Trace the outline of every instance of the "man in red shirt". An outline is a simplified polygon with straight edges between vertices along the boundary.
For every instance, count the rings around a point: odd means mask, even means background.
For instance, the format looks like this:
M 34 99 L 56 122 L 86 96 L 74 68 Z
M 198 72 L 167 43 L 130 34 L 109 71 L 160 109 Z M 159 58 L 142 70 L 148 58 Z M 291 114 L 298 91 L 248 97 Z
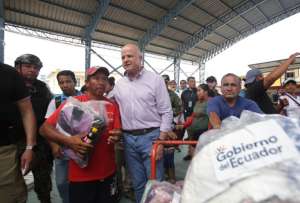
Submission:
M 79 154 L 87 154 L 93 147 L 93 152 L 89 160 L 88 166 L 84 168 L 80 168 L 73 160 L 69 161 L 69 194 L 70 202 L 75 203 L 90 203 L 107 202 L 111 203 L 115 202 L 116 182 L 115 174 L 116 168 L 115 164 L 114 145 L 113 143 L 117 141 L 121 133 L 121 127 L 119 111 L 117 105 L 103 96 L 106 88 L 109 73 L 107 69 L 103 67 L 92 67 L 87 70 L 87 81 L 86 79 L 87 94 L 74 97 L 83 103 L 90 100 L 100 100 L 107 101 L 106 110 L 109 122 L 107 128 L 98 141 L 95 146 L 83 142 L 81 138 L 82 136 L 86 135 L 86 133 L 70 136 L 66 136 L 61 133 L 55 128 L 61 111 L 64 105 L 62 105 L 49 117 L 40 129 L 41 134 L 50 140 L 71 148 L 74 151 Z

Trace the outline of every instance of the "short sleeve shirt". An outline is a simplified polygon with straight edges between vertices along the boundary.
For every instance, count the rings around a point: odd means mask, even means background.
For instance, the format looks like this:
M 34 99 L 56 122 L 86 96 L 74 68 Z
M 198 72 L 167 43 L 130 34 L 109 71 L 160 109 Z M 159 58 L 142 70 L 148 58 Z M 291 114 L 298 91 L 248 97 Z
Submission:
M 193 89 L 187 89 L 182 92 L 181 97 L 182 102 L 184 111 L 184 114 L 185 118 L 191 115 L 193 112 L 194 105 L 196 104 L 197 98 L 197 89 L 195 88 L 191 88 Z
M 196 102 L 195 106 L 194 107 L 193 113 L 194 113 L 193 121 L 190 127 L 189 128 L 193 131 L 202 130 L 206 130 L 208 127 L 209 118 L 207 114 L 207 102 Z
M 226 118 L 230 116 L 234 116 L 239 118 L 243 110 L 247 110 L 258 113 L 262 113 L 262 112 L 256 103 L 248 99 L 243 98 L 239 96 L 238 97 L 236 102 L 234 106 L 230 107 L 225 100 L 223 96 L 217 96 L 208 101 L 208 115 L 212 112 L 214 112 L 219 116 L 220 120 L 224 120 Z
M 64 95 L 66 94 L 61 94 L 56 96 L 50 101 L 50 102 L 48 106 L 47 111 L 45 117 L 46 119 L 56 110 L 58 106 L 56 106 L 56 101 L 58 98 L 59 102 L 60 100 L 59 105 L 63 103 L 63 102 L 67 100 L 68 96 Z M 76 95 L 73 96 L 77 96 L 81 95 L 81 92 L 80 92 L 76 90 Z
M 299 96 L 295 96 L 289 95 L 290 96 L 284 95 L 282 96 L 280 96 L 280 100 L 287 99 L 288 103 L 288 105 L 284 107 L 284 109 L 289 117 L 294 117 L 299 118 L 300 116 L 299 114 L 300 110 L 300 98 Z M 293 99 L 291 98 L 292 96 L 293 98 Z
M 4 64 L 0 64 L 1 65 L 0 70 L 0 92 L 1 96 L 0 109 L 0 128 L 1 134 L 0 145 L 5 145 L 9 143 L 8 131 L 10 127 L 14 122 L 16 118 L 15 117 L 21 115 L 19 114 L 15 115 L 15 112 L 19 112 L 16 103 L 18 101 L 24 99 L 28 97 L 29 99 L 29 94 L 23 80 L 19 74 L 16 70 L 9 66 Z
M 101 180 L 106 178 L 112 175 L 116 171 L 114 148 L 114 144 L 108 144 L 107 140 L 109 136 L 108 132 L 113 129 L 120 129 L 121 127 L 120 116 L 118 108 L 116 104 L 110 100 L 106 99 L 109 103 L 105 106 L 106 108 L 107 114 L 109 122 L 108 128 L 106 130 L 103 134 L 100 139 L 94 147 L 93 152 L 90 158 L 88 166 L 84 168 L 81 168 L 72 160 L 69 161 L 69 180 L 75 182 L 90 181 L 97 180 Z M 65 104 L 63 104 L 45 121 L 52 126 L 56 126 L 61 110 Z M 85 102 L 90 100 L 87 95 L 80 95 L 80 96 L 73 97 L 77 99 L 82 102 Z
M 246 98 L 250 99 L 256 102 L 257 104 L 264 113 L 269 114 L 273 114 L 277 113 L 275 109 L 271 100 L 267 94 L 265 89 L 264 88 L 263 84 L 263 80 L 259 80 L 247 85 L 246 94 Z

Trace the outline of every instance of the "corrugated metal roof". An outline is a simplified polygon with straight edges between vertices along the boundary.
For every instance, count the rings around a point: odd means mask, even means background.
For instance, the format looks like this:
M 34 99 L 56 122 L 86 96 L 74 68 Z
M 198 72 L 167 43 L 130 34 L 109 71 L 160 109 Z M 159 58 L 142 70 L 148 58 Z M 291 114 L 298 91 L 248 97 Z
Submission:
M 300 0 L 193 0 L 111 0 L 107 8 L 99 22 L 91 34 L 93 42 L 94 41 L 121 46 L 127 43 L 138 43 L 145 35 L 147 31 L 151 33 L 151 37 L 144 46 L 146 51 L 164 55 L 170 57 L 180 57 L 187 60 L 196 61 L 206 61 L 221 51 L 230 46 L 237 41 L 269 25 L 296 13 L 300 11 Z M 86 37 L 87 28 L 92 23 L 100 5 L 97 0 L 10 0 L 5 0 L 4 4 L 5 8 L 5 20 L 7 24 L 38 30 L 44 32 L 57 33 L 55 34 L 79 38 L 84 42 L 84 37 Z

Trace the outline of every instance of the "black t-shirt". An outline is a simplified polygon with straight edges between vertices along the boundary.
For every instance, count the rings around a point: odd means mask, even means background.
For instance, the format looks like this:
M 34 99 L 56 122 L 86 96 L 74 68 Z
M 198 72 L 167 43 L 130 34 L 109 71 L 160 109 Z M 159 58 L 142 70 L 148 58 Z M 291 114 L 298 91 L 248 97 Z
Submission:
M 246 94 L 246 98 L 250 99 L 256 102 L 257 104 L 264 113 L 269 114 L 275 114 L 277 113 L 270 98 L 269 98 L 263 85 L 263 80 L 259 80 L 247 85 Z
M 27 87 L 30 96 L 33 109 L 34 113 L 37 123 L 37 129 L 39 129 L 45 120 L 45 117 L 48 106 L 52 98 L 52 95 L 49 89 L 44 82 L 43 82 L 39 80 L 35 80 L 32 86 L 33 87 Z M 23 138 L 25 137 L 25 133 L 21 120 L 20 120 L 16 120 L 15 128 L 16 128 L 17 135 Z M 39 135 L 38 131 L 37 132 L 37 142 L 45 142 L 44 138 Z M 21 117 L 17 116 L 18 119 Z
M 187 88 L 189 89 L 184 90 L 181 95 L 182 105 L 183 103 L 184 115 L 185 119 L 192 114 L 194 106 L 197 100 L 197 89 L 195 88 L 191 88 L 193 89 Z
M 12 127 L 15 122 L 17 116 L 20 116 L 17 106 L 16 102 L 30 96 L 22 78 L 15 69 L 9 66 L 4 64 L 0 64 L 0 93 L 1 97 L 0 106 L 0 129 L 1 135 L 0 142 L 0 146 L 6 145 L 12 143 L 12 137 L 10 137 L 10 131 Z M 18 120 L 22 121 L 20 117 Z

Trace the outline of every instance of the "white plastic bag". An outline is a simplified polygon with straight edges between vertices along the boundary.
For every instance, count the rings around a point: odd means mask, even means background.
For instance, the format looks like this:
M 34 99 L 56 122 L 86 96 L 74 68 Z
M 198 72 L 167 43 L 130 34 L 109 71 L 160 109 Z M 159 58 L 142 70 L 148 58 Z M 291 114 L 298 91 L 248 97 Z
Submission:
M 198 143 L 195 156 L 191 163 L 186 176 L 181 201 L 183 203 L 199 203 L 206 202 L 211 203 L 228 202 L 232 203 L 249 202 L 300 202 L 300 134 L 299 121 L 278 115 L 265 115 L 244 111 L 239 119 L 230 117 L 223 122 L 220 130 L 211 130 L 201 136 Z
M 85 132 L 86 136 L 82 137 L 83 142 L 88 142 L 95 145 L 98 140 L 100 139 L 101 135 L 106 128 L 108 120 L 107 115 L 105 108 L 106 101 L 95 101 L 81 102 L 74 98 L 70 97 L 66 102 L 60 113 L 57 124 L 57 129 L 65 135 L 68 136 L 78 135 L 80 133 Z M 63 154 L 67 157 L 73 159 L 82 169 L 88 165 L 88 161 L 90 154 L 85 155 L 83 158 L 80 158 L 73 150 L 63 146 Z

